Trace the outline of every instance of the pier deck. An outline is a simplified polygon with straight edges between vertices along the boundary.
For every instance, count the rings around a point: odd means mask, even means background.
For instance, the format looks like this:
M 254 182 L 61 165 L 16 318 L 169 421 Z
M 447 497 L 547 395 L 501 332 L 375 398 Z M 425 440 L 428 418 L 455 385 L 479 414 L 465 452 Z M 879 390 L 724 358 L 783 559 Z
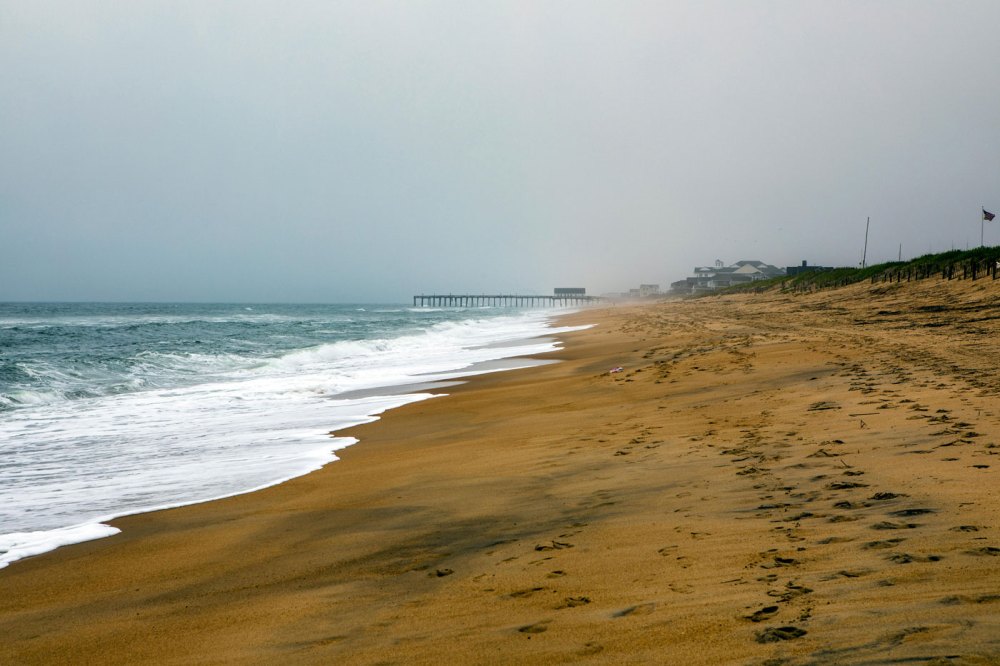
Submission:
M 600 297 L 575 294 L 559 295 L 545 295 L 487 294 L 474 295 L 470 294 L 422 294 L 413 296 L 413 307 L 560 307 L 586 305 L 591 305 L 604 300 Z

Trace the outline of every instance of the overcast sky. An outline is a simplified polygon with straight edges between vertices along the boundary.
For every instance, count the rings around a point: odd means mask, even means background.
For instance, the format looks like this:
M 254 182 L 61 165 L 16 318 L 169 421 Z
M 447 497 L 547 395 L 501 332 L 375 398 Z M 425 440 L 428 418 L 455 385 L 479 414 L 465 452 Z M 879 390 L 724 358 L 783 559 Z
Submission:
M 980 205 L 1000 213 L 1000 3 L 996 0 L 724 1 L 331 2 L 0 0 L 0 300 L 401 301 L 419 292 L 550 291 L 553 286 L 586 286 L 590 294 L 682 279 L 697 265 L 753 258 L 776 264 L 856 265 L 861 260 L 866 217 L 871 216 L 869 262 L 906 257 L 980 244 Z M 986 244 L 1000 245 L 1000 221 L 986 225 Z

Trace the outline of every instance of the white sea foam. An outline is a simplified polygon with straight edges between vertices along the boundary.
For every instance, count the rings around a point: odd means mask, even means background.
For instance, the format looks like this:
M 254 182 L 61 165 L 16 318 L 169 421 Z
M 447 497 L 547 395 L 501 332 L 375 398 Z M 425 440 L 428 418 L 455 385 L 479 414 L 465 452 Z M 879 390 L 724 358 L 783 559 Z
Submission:
M 61 546 L 88 541 L 114 535 L 120 532 L 117 528 L 99 523 L 84 523 L 84 524 L 44 531 L 13 533 L 0 535 L 0 568 L 6 567 L 9 563 L 21 559 L 49 552 Z
M 138 390 L 86 398 L 56 400 L 49 396 L 19 395 L 20 407 L 0 414 L 0 527 L 0 568 L 16 560 L 68 544 L 114 534 L 116 530 L 103 523 L 114 517 L 192 503 L 256 490 L 312 471 L 337 458 L 333 452 L 355 442 L 349 438 L 331 438 L 327 433 L 372 420 L 387 409 L 430 397 L 427 393 L 407 395 L 391 388 L 473 374 L 476 363 L 546 352 L 557 348 L 550 338 L 532 339 L 574 329 L 549 327 L 543 313 L 436 324 L 422 332 L 386 338 L 335 342 L 289 352 L 271 359 L 142 351 L 145 377 L 190 373 L 197 381 L 147 385 Z M 348 399 L 337 396 L 364 389 L 387 394 Z

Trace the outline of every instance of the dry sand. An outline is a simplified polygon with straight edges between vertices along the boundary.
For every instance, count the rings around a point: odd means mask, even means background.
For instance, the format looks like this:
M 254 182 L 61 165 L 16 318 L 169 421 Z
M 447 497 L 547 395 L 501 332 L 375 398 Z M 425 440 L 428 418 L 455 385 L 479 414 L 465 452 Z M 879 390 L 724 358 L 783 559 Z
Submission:
M 1000 657 L 1000 513 L 997 494 L 1000 442 L 1000 282 L 926 281 L 916 284 L 853 287 L 818 294 L 739 296 L 590 311 L 573 316 L 598 327 L 566 336 L 559 364 L 480 377 L 442 397 L 404 407 L 350 433 L 362 440 L 324 470 L 251 495 L 114 521 L 123 534 L 16 563 L 0 573 L 0 663 L 552 663 L 591 660 L 597 663 L 773 664 L 998 663 Z

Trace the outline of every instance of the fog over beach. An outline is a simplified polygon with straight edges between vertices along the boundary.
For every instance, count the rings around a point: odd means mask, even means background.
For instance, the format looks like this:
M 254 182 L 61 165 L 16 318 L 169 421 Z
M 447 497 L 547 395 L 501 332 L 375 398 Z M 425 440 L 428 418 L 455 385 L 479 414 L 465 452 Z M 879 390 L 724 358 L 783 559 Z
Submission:
M 600 663 L 781 666 L 1000 663 L 1000 463 L 1000 221 L 1000 68 L 995 54 L 1000 12 L 997 0 L 346 1 L 0 0 L 0 652 L 0 664 L 507 664 Z
M 866 218 L 872 217 L 868 259 L 879 261 L 978 244 L 980 206 L 1000 208 L 1000 79 L 993 51 L 1000 8 L 994 0 L 845 2 L 427 2 L 389 3 L 57 2 L 0 2 L 0 154 L 0 300 L 400 302 L 421 291 L 547 293 L 555 286 L 586 286 L 592 294 L 683 278 L 693 266 L 755 258 L 775 265 L 855 265 L 861 260 Z M 989 227 L 987 244 L 1000 242 L 996 228 Z

